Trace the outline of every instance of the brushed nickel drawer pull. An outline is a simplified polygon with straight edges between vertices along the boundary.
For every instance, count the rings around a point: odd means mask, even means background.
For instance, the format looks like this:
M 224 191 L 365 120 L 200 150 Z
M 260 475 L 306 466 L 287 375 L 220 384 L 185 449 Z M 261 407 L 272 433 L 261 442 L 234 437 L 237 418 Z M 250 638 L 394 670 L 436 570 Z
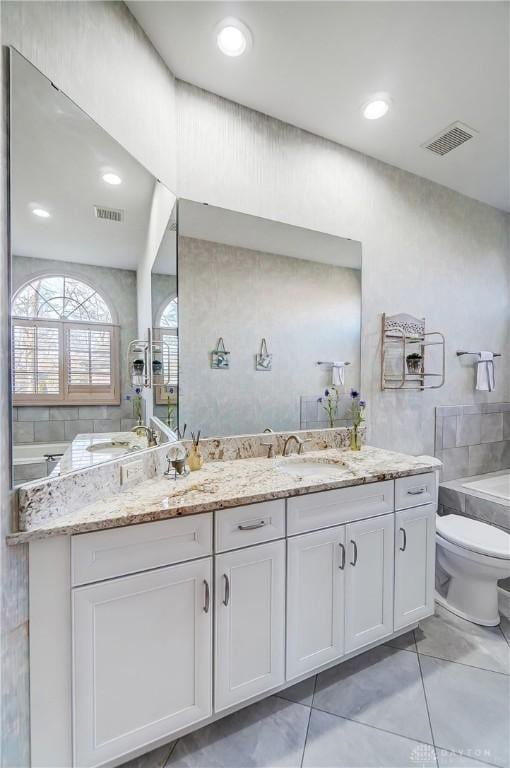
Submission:
M 355 566 L 357 562 L 358 556 L 358 551 L 356 542 L 353 540 L 349 541 L 353 546 L 353 560 L 350 561 L 350 565 Z
M 225 607 L 227 607 L 229 603 L 230 597 L 230 584 L 228 576 L 225 574 L 222 576 L 224 577 L 225 587 L 223 603 Z
M 210 602 L 210 590 L 209 585 L 207 580 L 204 580 L 203 582 L 205 589 L 205 603 L 203 609 L 204 612 L 207 613 L 209 612 Z
M 400 551 L 404 552 L 406 550 L 407 542 L 406 530 L 402 528 L 401 526 L 400 531 L 403 535 L 403 539 L 402 544 L 400 547 Z
M 345 567 L 346 557 L 345 547 L 343 543 L 339 543 L 339 545 L 341 553 L 341 563 L 339 567 L 342 571 Z
M 242 524 L 238 525 L 238 529 L 241 531 L 249 531 L 258 529 L 265 526 L 266 522 L 264 520 L 260 520 L 262 521 L 256 523 L 243 525 Z
M 427 489 L 425 488 L 427 487 L 420 487 L 422 488 L 412 489 L 411 489 L 407 491 L 408 495 L 419 495 L 425 493 Z

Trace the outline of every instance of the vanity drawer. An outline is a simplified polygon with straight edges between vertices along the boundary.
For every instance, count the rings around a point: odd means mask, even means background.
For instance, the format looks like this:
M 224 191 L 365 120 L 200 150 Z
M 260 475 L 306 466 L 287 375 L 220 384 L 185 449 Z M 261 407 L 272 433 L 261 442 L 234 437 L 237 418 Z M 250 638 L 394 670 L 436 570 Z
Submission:
M 394 511 L 394 481 L 383 481 L 374 483 L 309 494 L 305 496 L 289 498 L 287 502 L 287 527 L 288 535 L 293 535 L 324 528 L 348 522 L 385 514 Z
M 264 502 L 227 509 L 219 510 L 215 513 L 215 552 L 222 552 L 285 537 L 285 499 Z
M 428 473 L 395 479 L 395 509 L 400 510 L 433 503 L 437 506 L 437 485 L 436 472 L 430 472 Z
M 71 537 L 71 573 L 73 586 L 104 580 L 197 558 L 212 555 L 212 513 L 195 515 L 76 535 Z

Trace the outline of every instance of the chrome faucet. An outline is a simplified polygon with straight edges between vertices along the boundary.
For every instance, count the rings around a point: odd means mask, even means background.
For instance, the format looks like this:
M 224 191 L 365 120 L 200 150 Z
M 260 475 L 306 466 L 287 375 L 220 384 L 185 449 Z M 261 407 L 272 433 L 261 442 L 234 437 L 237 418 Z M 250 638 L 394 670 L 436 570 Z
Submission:
M 148 447 L 153 447 L 158 445 L 158 438 L 157 434 L 155 430 L 145 425 L 137 425 L 130 430 L 137 434 L 144 433 L 147 439 Z
M 287 450 L 289 445 L 293 440 L 297 443 L 298 447 L 297 453 L 302 455 L 303 451 L 303 446 L 304 442 L 298 435 L 292 434 L 286 438 L 283 449 L 282 456 L 284 457 L 288 455 Z

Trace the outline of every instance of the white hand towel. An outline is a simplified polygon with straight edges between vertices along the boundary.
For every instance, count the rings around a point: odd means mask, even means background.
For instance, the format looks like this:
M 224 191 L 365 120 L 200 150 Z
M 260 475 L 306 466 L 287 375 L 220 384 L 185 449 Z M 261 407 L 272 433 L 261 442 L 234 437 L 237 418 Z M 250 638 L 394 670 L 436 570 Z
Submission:
M 488 351 L 481 351 L 479 354 L 479 359 L 477 362 L 476 389 L 480 391 L 493 391 L 495 387 L 494 356 L 492 352 Z
M 345 362 L 333 362 L 332 367 L 332 386 L 337 387 L 344 387 L 345 377 Z

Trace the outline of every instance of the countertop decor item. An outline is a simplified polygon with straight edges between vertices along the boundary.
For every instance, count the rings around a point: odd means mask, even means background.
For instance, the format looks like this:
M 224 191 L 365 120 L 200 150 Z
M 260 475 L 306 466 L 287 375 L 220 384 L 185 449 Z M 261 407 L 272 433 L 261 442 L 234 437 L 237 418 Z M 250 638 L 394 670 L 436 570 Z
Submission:
M 381 390 L 404 389 L 420 390 L 440 388 L 445 384 L 445 337 L 440 331 L 426 331 L 425 318 L 418 318 L 408 314 L 402 313 L 394 315 L 382 314 L 381 349 Z
M 334 427 L 335 418 L 337 417 L 337 413 L 339 398 L 336 388 L 332 387 L 331 389 L 326 389 L 323 396 L 319 397 L 318 401 L 327 414 L 330 428 Z
M 352 417 L 351 446 L 351 450 L 357 451 L 361 450 L 361 442 L 360 425 L 365 421 L 364 413 L 366 406 L 366 402 L 362 400 L 360 395 L 356 390 L 351 390 L 350 394 L 352 401 L 351 409 Z
M 272 353 L 268 353 L 266 338 L 262 338 L 260 350 L 256 357 L 256 371 L 272 371 Z
M 211 355 L 211 368 L 216 369 L 228 369 L 230 361 L 230 352 L 226 350 L 223 338 L 221 337 L 217 341 L 216 349 L 212 350 Z
M 191 433 L 192 439 L 192 445 L 188 457 L 188 464 L 190 471 L 196 471 L 201 469 L 204 461 L 203 456 L 199 448 L 200 436 L 200 429 L 196 436 L 193 432 Z

